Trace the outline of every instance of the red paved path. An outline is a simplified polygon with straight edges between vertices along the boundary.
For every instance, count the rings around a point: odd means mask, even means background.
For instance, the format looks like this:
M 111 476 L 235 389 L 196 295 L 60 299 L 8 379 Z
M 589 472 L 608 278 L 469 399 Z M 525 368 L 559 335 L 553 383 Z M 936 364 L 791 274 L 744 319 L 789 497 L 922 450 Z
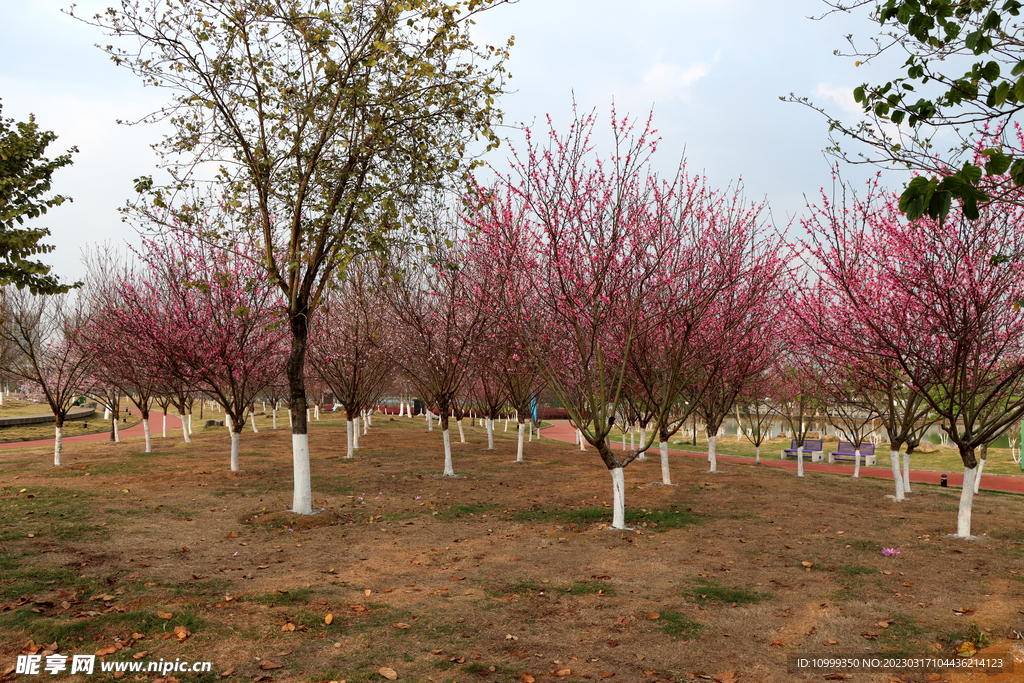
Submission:
M 93 442 L 109 440 L 111 431 L 107 430 L 102 432 L 65 437 L 61 440 L 63 444 L 82 442 Z M 24 448 L 45 446 L 54 444 L 54 438 L 0 443 L 0 449 Z M 158 411 L 150 411 L 150 418 L 151 436 L 158 439 L 162 433 L 162 421 L 163 413 Z M 144 437 L 143 424 L 141 420 L 136 424 L 118 431 L 121 439 L 136 437 Z M 172 430 L 181 430 L 181 419 L 175 415 L 168 414 L 168 426 L 169 438 Z M 98 422 L 104 422 L 101 418 Z
M 986 490 L 1014 493 L 1024 493 L 1024 476 L 1008 475 L 999 475 L 983 473 L 981 480 L 981 489 Z M 574 431 L 567 421 L 557 421 L 550 427 L 541 430 L 542 435 L 549 438 L 570 443 L 575 443 Z M 822 472 L 849 475 L 853 474 L 854 466 L 848 465 L 813 463 L 805 460 L 804 467 L 805 472 Z M 911 469 L 910 481 L 938 485 L 943 472 Z M 798 465 L 795 461 L 773 458 L 771 452 L 764 451 L 761 458 L 762 465 L 796 470 Z M 888 467 L 867 467 L 861 466 L 859 476 L 892 480 L 892 470 Z M 718 463 L 726 462 L 750 465 L 754 462 L 752 458 L 717 454 Z M 949 486 L 962 486 L 963 472 L 948 472 L 947 477 Z M 707 459 L 707 454 L 670 449 L 669 454 L 688 457 Z M 621 449 L 621 442 L 613 442 L 613 448 Z M 652 450 L 653 457 L 660 457 L 656 448 Z M 587 448 L 593 452 L 593 448 L 588 444 Z

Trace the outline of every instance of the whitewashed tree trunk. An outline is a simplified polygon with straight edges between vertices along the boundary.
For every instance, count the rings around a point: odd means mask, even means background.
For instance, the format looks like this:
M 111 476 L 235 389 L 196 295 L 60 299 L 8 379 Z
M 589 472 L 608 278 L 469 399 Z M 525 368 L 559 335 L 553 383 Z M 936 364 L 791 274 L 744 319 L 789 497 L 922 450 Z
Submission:
M 903 480 L 903 485 L 905 493 L 911 493 L 910 474 L 910 453 L 904 453 L 903 463 L 904 465 L 902 476 Z
M 861 459 L 860 449 L 859 446 L 855 449 L 855 467 L 853 475 L 854 478 L 858 478 L 859 474 Z
M 433 416 L 432 411 L 428 409 L 426 413 L 426 419 L 428 427 L 428 431 L 431 432 L 433 431 Z
M 167 412 L 165 411 L 163 412 L 162 427 L 162 437 L 167 439 Z
M 978 494 L 980 491 L 980 482 L 982 477 L 982 473 L 987 460 L 987 458 L 980 458 L 978 461 L 977 470 L 974 482 L 974 494 Z
M 710 472 L 717 472 L 717 461 L 716 446 L 717 436 L 709 435 L 708 440 L 708 458 L 710 465 Z
M 307 423 L 311 421 L 310 409 L 307 406 L 306 411 L 306 417 Z
M 272 428 L 273 430 L 277 430 L 277 411 L 276 407 L 272 409 Z
M 143 425 L 145 441 L 145 453 L 152 453 L 152 438 L 149 421 L 148 417 L 143 419 Z
M 528 421 L 524 424 L 526 424 L 528 428 L 529 437 L 528 439 L 532 444 L 533 436 L 533 425 L 532 421 Z
M 516 462 L 524 462 L 524 433 L 525 423 L 518 423 L 517 457 Z
M 119 432 L 119 423 L 115 418 L 112 422 L 114 441 L 116 443 L 121 443 Z
M 182 424 L 183 436 L 185 443 L 191 443 L 187 422 L 184 414 L 179 414 Z
M 188 422 L 187 426 L 190 437 L 194 432 L 193 433 L 192 420 L 192 414 L 193 413 L 189 412 L 187 418 L 188 416 Z
M 55 427 L 54 461 L 54 467 L 62 467 L 62 447 L 63 427 Z
M 231 472 L 239 472 L 239 456 L 240 434 L 232 430 L 230 438 L 231 438 Z M 228 421 L 230 421 L 231 417 L 228 417 Z
M 444 428 L 443 433 L 443 440 L 445 457 L 444 470 L 444 476 L 451 477 L 456 476 L 453 468 L 452 459 L 452 454 L 449 430 Z
M 494 422 L 493 418 L 485 417 L 485 425 L 487 434 L 488 444 L 487 450 L 494 450 Z
M 508 430 L 509 420 L 508 416 L 506 416 L 504 425 L 504 429 L 503 431 L 507 433 Z
M 308 434 L 292 434 L 293 448 L 293 479 L 296 483 L 294 488 L 292 512 L 299 514 L 312 514 L 312 501 Z
M 755 461 L 756 463 L 760 463 L 760 444 L 755 445 Z
M 629 433 L 630 437 L 630 450 L 635 450 L 636 446 L 635 445 L 635 425 L 630 425 Z
M 111 419 L 111 411 L 109 407 L 105 405 L 104 410 L 104 420 L 108 420 Z
M 266 413 L 266 405 L 265 401 L 261 401 L 262 405 L 262 412 Z
M 960 498 L 957 523 L 957 532 L 956 536 L 962 538 L 970 538 L 971 534 L 971 520 L 973 499 L 975 488 L 974 484 L 977 476 L 978 468 L 966 468 L 965 466 L 963 485 Z
M 613 488 L 613 517 L 612 528 L 617 529 L 626 529 L 624 507 L 624 473 L 623 468 L 617 467 L 610 470 Z
M 662 479 L 662 483 L 667 486 L 671 484 L 670 469 L 668 447 L 668 441 L 660 441 L 659 446 L 661 463 Z
M 360 449 L 359 440 L 360 442 L 360 419 L 358 415 L 356 415 L 353 420 L 353 449 Z
M 289 424 L 289 428 L 293 428 L 293 420 L 292 411 L 289 407 L 288 412 Z M 308 445 L 307 443 L 307 447 L 308 449 Z
M 890 449 L 890 461 L 894 479 L 895 489 L 895 498 L 897 502 L 905 500 L 905 491 L 903 479 L 901 475 L 899 461 L 900 463 L 900 455 L 898 451 Z
M 465 435 L 464 431 L 463 420 L 458 418 L 457 423 L 458 427 L 460 436 L 460 443 L 466 443 Z
M 585 440 L 583 434 L 581 430 L 577 429 L 578 438 L 580 449 L 581 451 L 585 451 Z
M 626 452 L 626 432 L 624 429 L 622 432 L 622 450 Z
M 318 421 L 320 420 L 320 415 L 319 406 L 318 404 L 314 406 L 314 419 Z
M 803 445 L 800 445 L 797 450 L 798 461 L 797 476 L 800 477 L 804 477 L 803 456 Z
M 736 408 L 737 429 L 736 440 L 738 444 L 741 441 L 743 429 L 740 414 L 740 408 L 737 403 Z
M 346 422 L 347 444 L 347 451 L 346 458 L 354 458 L 353 425 L 353 421 L 349 418 Z
M 366 419 L 364 427 L 364 434 L 368 434 L 368 429 L 373 426 L 373 418 L 374 410 L 375 409 L 371 408 L 366 411 Z
M 640 431 L 640 442 L 641 448 L 646 442 L 646 425 L 642 425 Z M 638 461 L 646 461 L 646 452 L 640 454 L 637 458 Z

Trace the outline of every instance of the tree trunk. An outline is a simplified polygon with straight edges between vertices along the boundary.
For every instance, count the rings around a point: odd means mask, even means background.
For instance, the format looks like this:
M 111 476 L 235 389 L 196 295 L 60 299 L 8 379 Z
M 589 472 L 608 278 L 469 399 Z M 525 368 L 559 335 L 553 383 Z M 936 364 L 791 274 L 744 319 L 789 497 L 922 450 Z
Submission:
M 508 430 L 509 420 L 508 416 L 506 415 L 504 427 L 504 429 L 503 431 L 507 433 Z
M 288 412 L 289 424 L 289 428 L 294 430 L 294 426 L 292 412 L 291 408 L 289 406 Z
M 646 443 L 646 425 L 642 425 L 640 431 L 640 444 L 642 448 Z M 638 461 L 646 461 L 646 452 L 640 454 L 637 458 Z
M 486 418 L 486 424 L 488 443 L 488 450 L 494 450 L 494 420 L 491 418 Z
M 660 456 L 661 460 L 662 482 L 666 486 L 671 485 L 668 442 L 662 439 L 659 443 Z
M 116 417 L 112 424 L 113 438 L 114 443 L 121 443 L 119 432 L 119 424 Z
M 585 439 L 583 435 L 582 430 L 577 429 L 578 438 L 579 442 L 580 450 L 585 452 Z
M 432 410 L 428 408 L 426 411 L 426 419 L 428 428 L 428 432 L 433 432 L 433 415 Z
M 62 467 L 62 452 L 63 422 L 62 420 L 58 420 L 55 430 L 54 461 L 54 467 Z
M 755 447 L 755 462 L 759 464 L 760 462 L 760 444 L 756 444 Z
M 241 425 L 239 425 L 239 431 L 231 430 L 231 472 L 239 472 L 239 460 L 240 432 Z
M 304 304 L 298 313 L 291 312 L 289 323 L 292 334 L 290 350 L 286 370 L 289 386 L 289 411 L 292 430 L 293 464 L 293 501 L 292 512 L 300 514 L 312 514 L 312 498 L 308 430 L 305 411 L 307 403 L 305 384 L 305 363 L 308 335 L 307 312 Z
M 460 443 L 466 443 L 463 425 L 463 421 L 461 418 L 457 420 L 457 423 L 460 435 Z
M 250 413 L 251 421 L 252 425 L 253 433 L 259 433 L 259 431 L 256 424 L 255 413 Z
M 613 516 L 612 529 L 626 529 L 624 507 L 624 470 L 620 467 L 615 467 L 610 470 L 613 488 Z
M 890 449 L 890 460 L 894 479 L 895 489 L 895 498 L 897 502 L 905 500 L 905 492 L 903 479 L 900 472 L 899 460 L 900 456 L 899 451 Z
M 179 413 L 179 417 L 182 423 L 183 436 L 185 443 L 191 443 L 191 441 L 185 415 L 184 413 Z
M 910 482 L 910 453 L 906 452 L 904 455 L 903 462 L 904 466 L 902 475 L 903 481 L 903 486 L 905 493 L 912 493 Z
M 516 462 L 524 462 L 524 432 L 525 424 L 519 421 L 518 426 L 517 455 Z
M 353 416 L 353 448 L 357 450 L 360 449 L 359 441 L 360 439 L 360 418 L 358 414 Z
M 150 427 L 148 410 L 143 413 L 143 425 L 145 441 L 145 453 L 152 453 L 152 437 Z
M 797 477 L 804 477 L 803 456 L 803 446 L 802 444 L 798 446 L 797 452 L 798 460 Z
M 978 470 L 977 466 L 969 468 L 965 466 L 964 471 L 963 484 L 959 504 L 957 523 L 957 532 L 956 537 L 965 538 L 971 538 L 971 520 L 974 490 L 974 486 Z
M 717 436 L 708 432 L 708 458 L 710 465 L 710 472 L 717 472 L 717 461 L 716 446 Z
M 346 458 L 354 458 L 354 440 L 353 432 L 354 426 L 353 421 L 350 416 L 346 421 L 347 437 L 347 451 Z
M 860 449 L 859 446 L 855 449 L 855 466 L 853 476 L 854 478 L 858 478 L 859 474 L 861 459 Z
M 163 412 L 162 425 L 162 438 L 167 438 L 167 412 L 166 407 Z
M 276 405 L 272 410 L 272 428 L 273 430 L 277 430 L 277 412 Z
M 974 483 L 974 493 L 977 494 L 980 492 L 980 483 L 983 470 L 987 460 L 987 446 L 982 446 L 981 452 L 977 467 L 977 471 Z

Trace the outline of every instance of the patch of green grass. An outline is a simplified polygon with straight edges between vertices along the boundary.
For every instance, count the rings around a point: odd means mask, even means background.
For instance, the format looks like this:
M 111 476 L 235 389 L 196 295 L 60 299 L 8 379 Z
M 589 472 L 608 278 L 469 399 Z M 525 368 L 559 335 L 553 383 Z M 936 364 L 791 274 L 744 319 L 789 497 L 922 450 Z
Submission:
M 673 611 L 662 611 L 660 614 L 659 624 L 661 632 L 669 636 L 674 640 L 688 640 L 694 638 L 698 638 L 702 632 L 706 629 L 705 625 L 692 621 L 681 614 Z
M 318 494 L 341 495 L 350 496 L 356 494 L 356 488 L 352 486 L 341 483 L 343 480 L 337 476 L 320 475 L 312 477 L 312 485 L 313 489 Z
M 277 591 L 270 593 L 256 594 L 243 596 L 239 596 L 235 599 L 242 601 L 256 602 L 261 604 L 282 605 L 291 605 L 306 604 L 312 600 L 313 590 L 306 588 L 299 588 L 286 591 Z
M 53 642 L 64 643 L 76 641 L 80 638 L 91 640 L 97 635 L 127 635 L 138 632 L 151 636 L 172 633 L 175 626 L 183 626 L 193 633 L 203 631 L 207 626 L 205 620 L 188 610 L 175 610 L 173 618 L 167 621 L 155 615 L 155 610 L 134 610 L 122 612 L 111 612 L 88 618 L 56 617 L 43 616 L 30 611 L 27 607 L 0 615 L 0 625 L 8 634 L 13 630 L 21 631 L 25 636 L 38 642 Z
M 918 637 L 925 633 L 926 629 L 917 624 L 913 617 L 898 614 L 893 616 L 893 620 L 887 629 L 882 630 L 879 634 L 879 642 L 889 654 L 907 656 L 923 651 Z
M 29 533 L 54 540 L 77 540 L 106 534 L 108 529 L 92 526 L 95 511 L 92 505 L 94 497 L 85 492 L 61 488 L 30 487 L 24 492 L 15 487 L 4 487 L 0 492 L 0 541 L 8 541 L 18 538 L 25 538 Z
M 458 519 L 484 514 L 492 510 L 500 508 L 498 504 L 455 504 L 448 508 L 435 510 L 435 515 L 438 520 L 444 522 L 452 522 Z
M 691 585 L 680 589 L 678 593 L 691 601 L 703 604 L 717 603 L 722 604 L 756 604 L 770 597 L 770 594 L 749 591 L 741 588 L 733 588 L 725 586 L 711 579 L 696 578 Z

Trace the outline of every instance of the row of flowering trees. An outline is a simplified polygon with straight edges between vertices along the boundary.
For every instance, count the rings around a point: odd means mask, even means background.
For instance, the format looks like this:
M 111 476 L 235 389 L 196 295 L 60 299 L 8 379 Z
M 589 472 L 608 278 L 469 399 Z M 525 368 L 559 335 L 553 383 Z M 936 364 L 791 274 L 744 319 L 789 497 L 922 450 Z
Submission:
M 513 157 L 510 170 L 464 196 L 457 207 L 440 200 L 408 210 L 405 236 L 351 261 L 308 314 L 308 375 L 328 388 L 347 413 L 348 457 L 352 457 L 371 410 L 386 395 L 418 396 L 439 413 L 446 476 L 455 476 L 449 427 L 453 416 L 465 441 L 462 419 L 472 408 L 483 418 L 491 449 L 495 419 L 510 407 L 519 417 L 517 460 L 523 461 L 525 417 L 543 389 L 554 395 L 611 474 L 614 528 L 625 527 L 624 469 L 659 442 L 663 484 L 671 484 L 667 442 L 689 421 L 699 418 L 707 431 L 709 469 L 717 471 L 716 438 L 723 421 L 742 405 L 752 422 L 747 434 L 760 450 L 770 415 L 783 416 L 798 446 L 798 476 L 803 476 L 803 443 L 814 418 L 823 414 L 856 445 L 879 420 L 888 434 L 896 501 L 909 490 L 909 458 L 928 425 L 937 421 L 959 449 L 966 471 L 957 534 L 969 536 L 971 502 L 979 466 L 975 454 L 1024 414 L 1024 321 L 1016 311 L 1024 293 L 1011 265 L 1024 255 L 1024 218 L 1017 207 L 991 203 L 973 223 L 952 210 L 943 223 L 906 222 L 892 198 L 873 185 L 865 198 L 822 196 L 802 225 L 808 238 L 791 246 L 765 226 L 764 205 L 747 201 L 735 186 L 720 191 L 682 165 L 671 178 L 660 177 L 650 168 L 657 141 L 652 129 L 613 116 L 614 155 L 604 157 L 594 150 L 594 115 L 579 116 L 564 135 L 554 129 Z M 13 374 L 38 381 L 58 420 L 55 464 L 60 465 L 60 428 L 70 402 L 88 386 L 116 410 L 118 395 L 131 396 L 141 413 L 150 450 L 149 412 L 153 404 L 174 405 L 183 416 L 196 395 L 223 405 L 232 442 L 231 467 L 237 471 L 240 434 L 257 398 L 279 394 L 289 348 L 280 289 L 268 280 L 259 255 L 246 243 L 219 240 L 192 210 L 158 237 L 148 240 L 130 265 L 95 259 L 88 286 L 75 303 L 5 292 L 4 349 L 16 349 Z M 641 426 L 639 441 L 626 448 L 624 427 Z M 308 476 L 296 470 L 297 500 Z M 622 449 L 614 448 L 615 429 L 622 430 Z

